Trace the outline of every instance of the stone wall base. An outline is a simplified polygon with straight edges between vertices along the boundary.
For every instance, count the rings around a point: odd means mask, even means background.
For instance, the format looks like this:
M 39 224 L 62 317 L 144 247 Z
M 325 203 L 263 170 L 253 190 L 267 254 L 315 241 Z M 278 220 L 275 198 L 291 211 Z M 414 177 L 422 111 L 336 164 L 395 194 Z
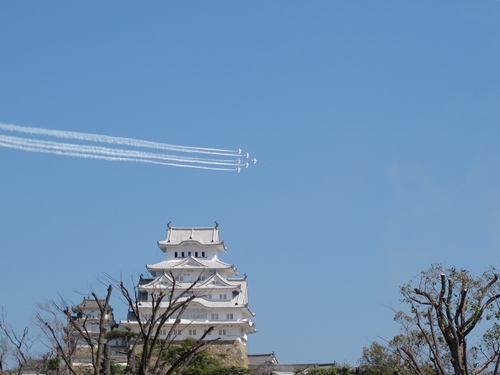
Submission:
M 235 341 L 220 341 L 211 344 L 204 348 L 216 358 L 219 360 L 222 365 L 226 367 L 235 366 L 247 368 L 249 363 L 246 350 L 246 346 L 237 340 Z

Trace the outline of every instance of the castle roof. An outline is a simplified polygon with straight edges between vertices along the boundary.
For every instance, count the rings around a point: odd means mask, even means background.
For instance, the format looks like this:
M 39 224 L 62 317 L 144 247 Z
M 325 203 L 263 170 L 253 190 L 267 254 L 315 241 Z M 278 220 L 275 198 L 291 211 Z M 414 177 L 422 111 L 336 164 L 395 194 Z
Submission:
M 247 283 L 246 279 L 225 279 L 217 273 L 205 280 L 200 282 L 193 286 L 192 291 L 201 296 L 204 294 L 212 292 L 216 293 L 219 292 L 224 293 L 227 291 L 234 291 L 238 293 L 236 300 L 232 304 L 233 307 L 235 302 L 238 305 L 244 305 L 248 304 L 248 300 Z M 159 291 L 172 287 L 173 281 L 170 275 L 164 273 L 161 275 L 154 279 L 147 279 L 147 283 L 143 283 L 138 286 L 141 291 L 149 290 L 152 291 Z M 189 287 L 194 283 L 190 282 L 175 282 L 180 291 Z M 216 302 L 221 306 L 221 302 Z
M 221 251 L 226 251 L 222 241 L 220 241 L 219 234 L 218 223 L 215 227 L 203 228 L 172 228 L 169 223 L 165 241 L 158 241 L 158 246 L 165 252 L 167 247 L 178 247 L 189 242 L 203 246 L 216 246 Z
M 200 321 L 186 319 L 182 319 L 177 327 L 182 329 L 188 327 L 204 326 L 227 327 L 229 323 L 232 327 L 239 327 L 244 329 L 248 333 L 256 333 L 257 331 L 255 325 L 251 320 L 247 319 L 232 321 L 222 320 Z M 120 326 L 126 329 L 132 328 L 137 325 L 137 321 L 135 315 L 131 312 L 128 313 L 127 320 L 120 320 Z
M 273 353 L 265 354 L 249 354 L 247 355 L 249 362 L 249 367 L 251 366 L 255 366 L 255 367 L 266 364 L 279 364 L 274 352 Z
M 168 271 L 175 269 L 229 269 L 234 269 L 233 265 L 223 262 L 217 259 L 211 260 L 201 260 L 197 258 L 191 256 L 180 260 L 167 260 L 154 264 L 150 265 L 146 265 L 147 271 L 159 271 L 163 270 Z
M 88 310 L 99 310 L 99 306 L 96 300 L 92 298 L 84 298 L 82 302 L 81 303 L 77 305 L 72 307 L 72 311 L 76 313 L 77 312 L 82 312 Z M 106 304 L 104 299 L 99 299 L 99 301 L 102 305 Z M 112 311 L 113 310 L 108 304 L 107 311 L 108 313 Z
M 213 309 L 219 311 L 227 310 L 234 311 L 235 309 L 242 312 L 243 315 L 248 318 L 252 318 L 256 316 L 256 313 L 250 311 L 248 304 L 243 305 L 243 304 L 240 305 L 231 300 L 223 301 L 218 301 L 208 300 L 204 298 L 200 297 L 192 300 L 189 304 L 189 308 L 201 307 L 199 308 Z M 152 306 L 153 306 L 152 302 L 144 301 L 140 303 L 141 308 L 145 311 L 151 311 Z M 168 299 L 162 301 L 160 306 L 164 307 L 168 306 Z M 182 297 L 176 302 L 180 303 L 184 303 L 188 297 Z

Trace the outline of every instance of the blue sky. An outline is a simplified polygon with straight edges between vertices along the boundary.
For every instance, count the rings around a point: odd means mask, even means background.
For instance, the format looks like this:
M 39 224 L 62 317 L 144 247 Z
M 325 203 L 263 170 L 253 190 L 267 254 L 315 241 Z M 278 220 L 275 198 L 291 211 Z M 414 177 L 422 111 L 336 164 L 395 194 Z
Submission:
M 92 289 L 104 291 L 98 280 L 104 272 L 129 279 L 145 272 L 144 266 L 164 259 L 155 241 L 164 239 L 168 220 L 175 226 L 210 226 L 217 220 L 228 251 L 222 258 L 249 276 L 250 307 L 256 314 L 257 334 L 249 337 L 248 352 L 254 354 L 274 351 L 281 363 L 349 361 L 353 366 L 371 341 L 391 337 L 398 331 L 389 307 L 399 308 L 398 287 L 435 262 L 468 269 L 477 275 L 490 266 L 499 266 L 500 184 L 500 1 L 308 1 L 286 1 L 96 2 L 28 1 L 0 3 L 0 123 L 125 137 L 190 146 L 246 150 L 260 161 L 241 173 L 193 170 L 155 165 L 83 159 L 0 148 L 0 296 L 9 321 L 18 328 L 31 323 L 36 304 L 57 298 L 58 293 L 76 302 Z M 116 298 L 114 307 L 119 316 L 124 309 Z

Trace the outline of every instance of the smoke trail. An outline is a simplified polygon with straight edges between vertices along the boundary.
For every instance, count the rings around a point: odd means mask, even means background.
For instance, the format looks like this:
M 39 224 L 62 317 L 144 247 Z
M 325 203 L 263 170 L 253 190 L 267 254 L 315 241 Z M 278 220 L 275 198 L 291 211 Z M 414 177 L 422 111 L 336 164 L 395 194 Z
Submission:
M 237 168 L 221 168 L 209 167 L 194 165 L 171 163 L 164 162 L 145 159 L 107 156 L 97 155 L 66 151 L 53 150 L 21 145 L 5 142 L 0 137 L 0 146 L 8 148 L 17 149 L 25 151 L 34 152 L 54 154 L 64 156 L 70 156 L 75 157 L 96 159 L 112 161 L 117 161 L 136 162 L 172 166 L 187 168 L 222 171 L 237 171 Z
M 172 151 L 182 155 L 168 154 L 161 152 L 151 152 L 120 148 L 51 141 L 33 138 L 10 136 L 0 134 L 0 147 L 36 152 L 76 157 L 115 161 L 137 162 L 198 169 L 241 172 L 242 167 L 249 167 L 249 162 L 242 163 L 241 158 L 249 157 L 249 153 L 243 154 L 241 148 L 235 151 L 223 149 L 172 145 L 164 143 L 154 142 L 121 137 L 116 137 L 94 134 L 27 127 L 0 123 L 0 130 L 25 134 L 77 140 L 85 142 L 103 143 L 121 145 L 125 147 L 146 148 Z M 200 157 L 195 154 L 222 156 L 226 158 Z M 253 163 L 258 162 L 254 158 Z
M 60 138 L 82 140 L 87 141 L 114 144 L 118 144 L 136 147 L 140 147 L 161 149 L 182 152 L 199 153 L 226 156 L 233 156 L 238 155 L 241 150 L 231 150 L 208 148 L 172 145 L 163 143 L 139 140 L 131 138 L 107 136 L 103 135 L 76 132 L 53 130 L 40 128 L 26 127 L 15 125 L 0 123 L 0 129 L 9 131 L 35 135 L 42 135 Z
M 8 136 L 0 135 L 0 140 L 6 143 L 28 147 L 44 149 L 57 150 L 65 152 L 75 152 L 93 154 L 99 154 L 117 157 L 142 158 L 147 159 L 153 159 L 191 163 L 236 166 L 241 165 L 241 161 L 224 160 L 218 159 L 196 158 L 180 156 L 154 153 L 130 150 L 109 148 L 96 146 L 92 146 L 76 144 L 55 142 Z

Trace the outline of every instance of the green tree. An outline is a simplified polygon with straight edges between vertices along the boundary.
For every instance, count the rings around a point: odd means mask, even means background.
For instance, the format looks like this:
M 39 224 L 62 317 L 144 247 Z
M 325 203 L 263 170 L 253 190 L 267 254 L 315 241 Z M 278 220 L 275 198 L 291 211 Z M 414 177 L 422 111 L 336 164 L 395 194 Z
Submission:
M 390 366 L 393 361 L 391 350 L 398 355 L 404 363 L 403 369 L 419 375 L 437 374 L 448 375 L 477 375 L 486 370 L 493 375 L 497 375 L 500 363 L 500 328 L 498 322 L 500 315 L 499 309 L 500 289 L 499 277 L 495 269 L 490 269 L 479 277 L 472 277 L 468 271 L 454 268 L 445 268 L 439 264 L 434 264 L 429 270 L 421 272 L 418 278 L 401 287 L 402 301 L 409 306 L 409 312 L 400 311 L 396 313 L 395 319 L 401 326 L 401 334 L 392 339 L 387 348 L 388 352 L 380 354 L 388 354 L 381 363 L 380 371 L 384 370 L 386 363 Z M 474 342 L 468 342 L 473 331 L 478 339 Z M 376 363 L 375 355 L 372 363 Z
M 125 371 L 124 367 L 113 361 L 111 361 L 110 364 L 110 371 L 111 375 L 122 375 L 126 372 Z
M 397 349 L 404 342 L 406 346 L 412 346 L 416 353 L 420 344 L 414 341 L 416 335 L 410 334 L 408 336 L 404 335 L 398 335 L 388 342 L 386 346 L 382 345 L 377 342 L 373 342 L 369 348 L 363 348 L 363 353 L 359 363 L 359 373 L 366 375 L 414 375 L 416 371 L 402 358 Z M 430 375 L 435 373 L 424 358 L 420 367 Z
M 299 375 L 306 375 L 304 374 L 311 375 L 352 375 L 356 374 L 356 370 L 350 366 L 346 364 L 345 364 L 340 366 L 340 365 L 329 367 L 331 368 L 318 368 L 305 371 L 300 371 L 295 374 Z
M 363 353 L 359 363 L 360 364 L 359 369 L 362 374 L 377 375 L 392 375 L 396 373 L 400 373 L 401 363 L 401 359 L 397 353 L 385 346 L 381 345 L 377 342 L 373 342 L 369 348 L 363 348 Z
M 61 358 L 59 357 L 55 357 L 50 359 L 47 361 L 47 369 L 55 371 L 58 370 L 61 363 Z

